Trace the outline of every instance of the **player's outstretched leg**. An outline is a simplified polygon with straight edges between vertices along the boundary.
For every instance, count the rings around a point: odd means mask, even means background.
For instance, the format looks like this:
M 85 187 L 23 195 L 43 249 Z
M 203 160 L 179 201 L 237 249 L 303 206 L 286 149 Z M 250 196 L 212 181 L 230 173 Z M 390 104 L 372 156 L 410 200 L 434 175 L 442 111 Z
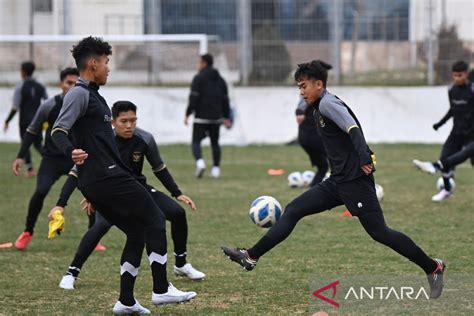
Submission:
M 235 262 L 242 266 L 245 270 L 250 271 L 254 269 L 260 257 L 262 256 L 288 237 L 300 219 L 306 216 L 319 213 L 333 208 L 343 203 L 337 193 L 336 184 L 331 180 L 327 180 L 314 186 L 293 200 L 286 206 L 285 211 L 281 217 L 253 247 L 247 249 L 222 246 L 221 249 L 225 255 Z

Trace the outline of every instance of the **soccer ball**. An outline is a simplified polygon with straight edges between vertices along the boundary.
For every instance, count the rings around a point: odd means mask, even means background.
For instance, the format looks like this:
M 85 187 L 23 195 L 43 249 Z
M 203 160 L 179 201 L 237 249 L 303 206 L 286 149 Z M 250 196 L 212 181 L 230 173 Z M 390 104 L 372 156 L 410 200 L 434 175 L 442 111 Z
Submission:
M 307 170 L 302 173 L 303 186 L 310 186 L 315 176 L 315 172 L 311 171 L 312 170 Z
M 274 198 L 270 196 L 260 196 L 253 201 L 250 208 L 249 212 L 249 216 L 253 223 L 261 227 L 266 228 L 270 227 L 276 223 L 281 216 L 283 211 L 279 202 Z
M 375 186 L 376 193 L 378 201 L 381 202 L 383 200 L 384 196 L 384 191 L 383 187 L 379 184 L 376 183 Z
M 299 172 L 293 172 L 288 175 L 288 185 L 292 188 L 302 187 L 304 184 L 302 174 Z
M 444 189 L 444 181 L 442 177 L 440 177 L 437 179 L 436 186 L 439 192 L 440 191 L 443 189 Z M 454 190 L 455 186 L 455 182 L 453 178 L 451 177 L 449 181 L 451 185 L 451 190 Z

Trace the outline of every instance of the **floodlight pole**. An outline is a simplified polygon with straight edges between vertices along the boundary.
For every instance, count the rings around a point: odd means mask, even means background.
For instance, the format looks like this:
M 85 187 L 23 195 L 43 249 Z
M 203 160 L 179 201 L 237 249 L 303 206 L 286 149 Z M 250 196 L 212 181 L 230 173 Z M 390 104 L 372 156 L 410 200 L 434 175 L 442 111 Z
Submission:
M 341 21 L 342 23 L 341 14 L 342 13 L 341 6 L 341 0 L 334 0 L 333 3 L 333 37 L 332 35 L 333 41 L 333 63 L 334 69 L 333 71 L 335 84 L 341 84 Z

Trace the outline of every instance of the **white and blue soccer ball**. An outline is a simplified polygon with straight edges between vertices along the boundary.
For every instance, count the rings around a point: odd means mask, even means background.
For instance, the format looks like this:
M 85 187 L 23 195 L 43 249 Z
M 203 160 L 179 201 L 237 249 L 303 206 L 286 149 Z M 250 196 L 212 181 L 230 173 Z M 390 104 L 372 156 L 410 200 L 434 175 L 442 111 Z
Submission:
M 249 212 L 249 216 L 252 222 L 257 225 L 264 228 L 268 228 L 274 225 L 278 221 L 281 216 L 283 212 L 282 208 L 279 202 L 274 198 L 270 196 L 260 196 L 253 201 L 250 208 Z
M 296 171 L 289 174 L 287 180 L 288 178 L 288 185 L 292 188 L 296 188 L 305 186 L 304 185 L 304 181 L 301 172 Z
M 444 189 L 444 182 L 443 177 L 440 177 L 437 179 L 436 186 L 439 192 L 440 191 L 443 189 Z M 451 185 L 451 190 L 455 190 L 454 189 L 456 185 L 454 179 L 451 177 L 449 181 Z
M 385 195 L 383 187 L 379 184 L 376 183 L 375 186 L 376 193 L 378 201 L 381 202 L 382 202 L 382 201 L 384 197 L 384 193 Z
M 303 185 L 304 186 L 310 186 L 315 176 L 315 172 L 310 170 L 307 170 L 302 173 Z

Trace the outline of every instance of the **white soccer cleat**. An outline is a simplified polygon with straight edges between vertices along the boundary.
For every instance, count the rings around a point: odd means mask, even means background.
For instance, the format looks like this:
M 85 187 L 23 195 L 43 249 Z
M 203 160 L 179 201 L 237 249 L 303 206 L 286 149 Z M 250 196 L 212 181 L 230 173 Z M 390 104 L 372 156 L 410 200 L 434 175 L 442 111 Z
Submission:
M 69 274 L 63 276 L 59 284 L 59 287 L 66 290 L 74 290 L 74 286 L 76 279 L 75 277 Z
M 190 263 L 186 263 L 183 267 L 179 268 L 175 266 L 174 265 L 173 271 L 176 276 L 188 277 L 189 279 L 194 280 L 200 280 L 204 279 L 206 275 L 203 273 L 194 268 Z
M 202 178 L 203 175 L 206 168 L 206 166 L 204 160 L 201 158 L 196 161 L 196 167 L 195 176 L 198 178 Z
M 152 293 L 152 303 L 156 305 L 168 304 L 173 303 L 181 303 L 189 301 L 197 296 L 197 292 L 187 292 L 181 291 L 176 288 L 170 283 L 169 284 L 168 291 L 165 293 L 161 294 L 157 294 L 153 292 Z
M 440 202 L 452 196 L 453 193 L 444 189 L 441 189 L 437 194 L 432 197 L 432 201 L 436 202 Z
M 420 170 L 430 174 L 434 174 L 438 171 L 437 170 L 433 164 L 433 163 L 430 162 L 420 161 L 416 159 L 414 161 L 413 159 L 413 164 Z
M 113 314 L 115 315 L 130 314 L 151 314 L 150 310 L 149 310 L 141 305 L 138 301 L 139 300 L 135 300 L 135 304 L 132 306 L 127 306 L 123 304 L 119 301 L 116 302 L 113 308 Z
M 221 173 L 220 169 L 221 168 L 217 166 L 213 166 L 213 168 L 211 170 L 211 176 L 214 178 L 219 178 Z

